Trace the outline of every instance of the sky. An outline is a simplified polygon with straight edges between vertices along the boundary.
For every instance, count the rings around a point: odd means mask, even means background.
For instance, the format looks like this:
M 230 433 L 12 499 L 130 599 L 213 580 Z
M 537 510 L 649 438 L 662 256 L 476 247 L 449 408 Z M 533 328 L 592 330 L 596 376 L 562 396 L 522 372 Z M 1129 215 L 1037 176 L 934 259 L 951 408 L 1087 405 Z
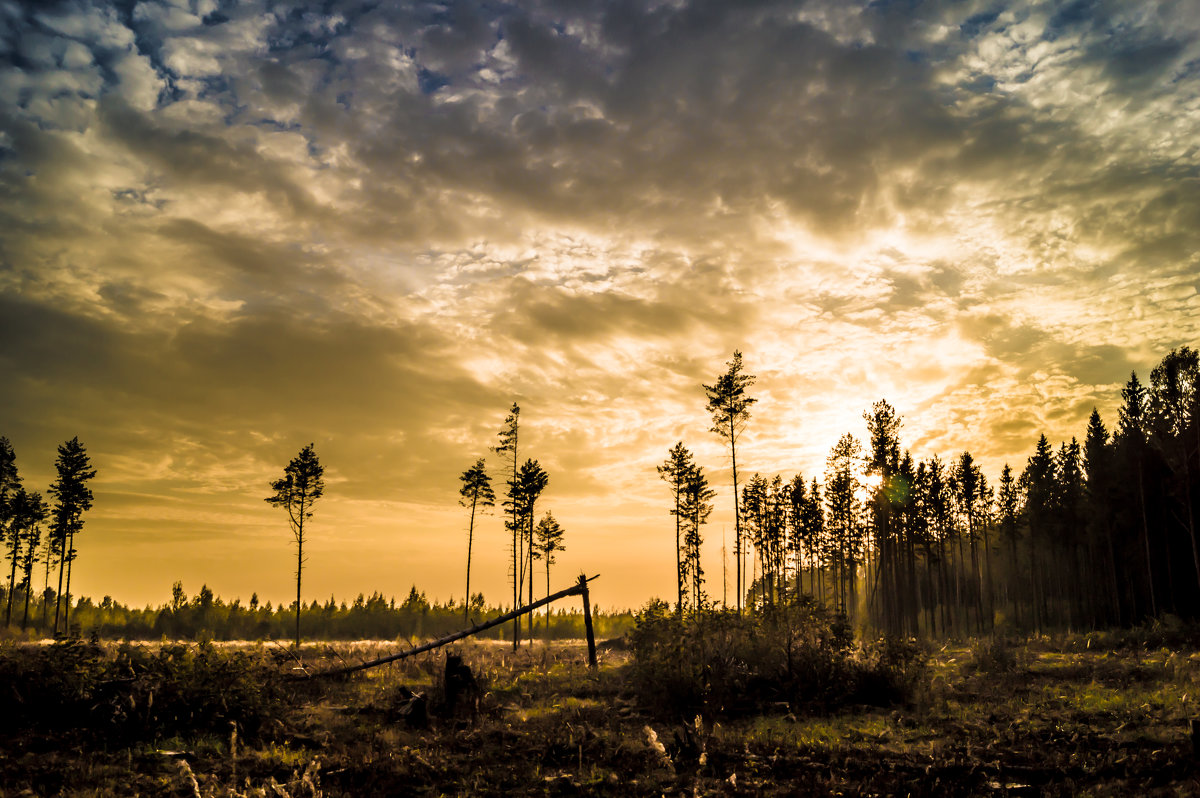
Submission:
M 76 593 L 140 604 L 167 602 L 172 585 L 279 602 L 294 594 L 295 551 L 283 512 L 263 500 L 289 460 L 311 441 L 328 482 L 306 541 L 305 601 L 422 589 L 431 599 L 463 598 L 468 512 L 458 504 L 459 475 L 484 455 L 498 483 L 500 459 L 489 453 L 511 404 L 521 405 L 521 458 L 537 458 L 551 478 L 540 502 L 567 531 L 553 582 L 598 573 L 593 602 L 627 608 L 675 591 L 669 491 L 654 470 L 678 440 L 690 448 L 718 490 L 704 548 L 709 594 L 722 596 L 721 541 L 733 538 L 729 457 L 706 412 L 704 392 L 740 349 L 757 400 L 737 453 L 740 472 L 821 477 L 830 448 L 845 431 L 864 437 L 863 412 L 884 398 L 903 416 L 902 442 L 918 459 L 970 450 L 993 480 L 1007 461 L 1019 470 L 1042 432 L 1054 442 L 1081 435 L 1093 406 L 1113 426 L 1122 383 L 1176 346 L 1200 344 L 1200 8 L 1186 2 L 724 2 L 720 0 L 418 3 L 173 1 L 0 3 L 0 433 L 11 440 L 26 487 L 46 491 L 59 443 L 78 435 L 97 471 L 73 577 Z M 471 586 L 493 602 L 511 602 L 502 518 L 477 518 Z

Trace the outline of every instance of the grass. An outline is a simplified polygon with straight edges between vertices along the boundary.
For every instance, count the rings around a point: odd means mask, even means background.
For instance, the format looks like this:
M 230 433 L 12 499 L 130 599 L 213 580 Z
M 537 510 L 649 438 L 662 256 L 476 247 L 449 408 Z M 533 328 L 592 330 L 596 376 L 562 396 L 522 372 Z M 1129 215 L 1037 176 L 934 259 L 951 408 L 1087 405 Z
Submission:
M 583 645 L 567 643 L 520 649 L 488 641 L 455 646 L 482 686 L 478 716 L 440 717 L 436 711 L 444 653 L 432 653 L 365 672 L 350 679 L 301 685 L 262 707 L 266 719 L 256 735 L 233 736 L 233 727 L 177 730 L 135 741 L 73 736 L 59 744 L 52 735 L 24 733 L 7 715 L 0 734 L 0 794 L 235 796 L 262 795 L 757 795 L 789 794 L 1034 795 L 1180 795 L 1200 792 L 1188 723 L 1200 714 L 1200 653 L 1190 647 L 1089 646 L 1075 637 L 1008 642 L 999 653 L 990 641 L 934 649 L 921 685 L 906 703 L 886 708 L 851 706 L 811 716 L 779 709 L 740 717 L 665 720 L 638 700 L 629 683 L 629 653 L 602 649 L 599 672 L 587 669 Z M 305 647 L 302 657 L 309 668 L 390 654 L 389 644 Z M 433 710 L 429 728 L 408 728 L 393 712 L 408 690 L 426 694 Z M 290 658 L 248 647 L 285 674 L 293 667 Z

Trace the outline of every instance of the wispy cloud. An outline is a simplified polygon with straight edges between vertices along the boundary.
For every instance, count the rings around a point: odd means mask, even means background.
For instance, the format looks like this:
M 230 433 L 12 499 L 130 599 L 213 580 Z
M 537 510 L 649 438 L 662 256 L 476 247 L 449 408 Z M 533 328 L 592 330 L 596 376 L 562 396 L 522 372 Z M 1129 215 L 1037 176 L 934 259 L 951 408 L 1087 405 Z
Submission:
M 135 601 L 160 598 L 175 578 L 213 583 L 227 593 L 285 594 L 289 570 L 218 577 L 194 551 L 206 542 L 233 553 L 271 551 L 271 516 L 259 493 L 293 453 L 312 439 L 335 480 L 314 541 L 314 592 L 403 591 L 412 580 L 445 597 L 457 587 L 456 475 L 485 452 L 512 400 L 526 407 L 527 451 L 551 470 L 547 500 L 569 532 L 564 568 L 604 569 L 618 551 L 641 556 L 612 587 L 614 601 L 631 604 L 671 586 L 664 502 L 652 468 L 682 438 L 712 472 L 727 467 L 698 389 L 740 347 L 761 393 L 744 451 L 748 470 L 817 473 L 839 434 L 862 429 L 861 413 L 884 396 L 905 416 L 904 439 L 919 457 L 972 449 L 990 472 L 1023 459 L 1037 434 L 1077 435 L 1093 403 L 1111 417 L 1119 384 L 1133 368 L 1145 371 L 1167 348 L 1200 339 L 1200 157 L 1200 21 L 1186 2 L 727 3 L 706 0 L 654 3 L 241 4 L 180 2 L 0 5 L 0 416 L 31 481 L 46 483 L 55 443 L 78 433 L 96 459 L 101 494 L 84 548 L 119 573 Z M 80 562 L 85 592 L 116 592 L 109 576 Z M 503 565 L 492 564 L 480 584 L 502 596 Z M 122 571 L 122 547 L 136 546 L 144 569 Z

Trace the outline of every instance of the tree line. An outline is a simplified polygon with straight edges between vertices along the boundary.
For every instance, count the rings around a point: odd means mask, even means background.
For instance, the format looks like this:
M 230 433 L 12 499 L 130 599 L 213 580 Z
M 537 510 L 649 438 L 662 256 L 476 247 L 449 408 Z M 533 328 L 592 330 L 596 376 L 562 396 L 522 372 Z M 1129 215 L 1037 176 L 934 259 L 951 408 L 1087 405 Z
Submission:
M 714 385 L 703 385 L 713 428 L 729 445 L 734 490 L 736 610 L 808 597 L 854 620 L 858 625 L 891 634 L 941 636 L 989 632 L 998 627 L 1025 631 L 1129 625 L 1170 614 L 1192 619 L 1200 615 L 1200 565 L 1195 498 L 1200 489 L 1200 357 L 1189 346 L 1172 350 L 1151 371 L 1147 386 L 1133 372 L 1124 388 L 1115 428 L 1110 431 L 1094 408 L 1082 437 L 1054 445 L 1042 434 L 1024 464 L 1005 464 L 993 486 L 969 450 L 943 461 L 938 455 L 919 460 L 901 444 L 902 418 L 884 399 L 865 412 L 866 439 L 846 433 L 836 442 L 820 475 L 753 475 L 740 486 L 736 444 L 755 400 L 746 393 L 754 383 L 737 351 Z M 677 610 L 711 608 L 699 562 L 703 526 L 712 508 L 707 476 L 681 441 L 673 446 L 657 472 L 669 487 L 676 538 Z
M 294 637 L 295 602 L 263 603 L 254 593 L 248 602 L 222 600 L 205 584 L 190 598 L 179 581 L 174 583 L 170 601 L 157 606 L 131 607 L 106 596 L 98 602 L 84 595 L 75 602 L 71 617 L 72 627 L 79 635 L 116 639 L 148 640 L 173 639 L 251 640 L 264 639 L 285 641 Z M 445 602 L 431 601 L 414 585 L 402 601 L 379 593 L 360 594 L 352 601 L 312 601 L 303 605 L 301 616 L 307 640 L 412 640 L 441 636 L 463 629 L 464 611 L 472 622 L 484 622 L 502 615 L 509 608 L 487 604 L 481 593 L 472 594 L 470 602 L 452 599 Z M 541 639 L 579 639 L 585 635 L 581 607 L 566 606 L 538 619 L 537 637 Z M 604 638 L 621 636 L 633 626 L 633 612 L 625 610 L 593 608 L 593 621 L 597 634 Z M 51 613 L 57 599 L 51 586 L 48 596 L 38 595 L 33 599 L 33 617 L 41 611 L 44 601 Z M 498 627 L 478 635 L 488 639 L 507 639 L 506 629 Z M 7 601 L 7 589 L 0 584 L 0 601 Z

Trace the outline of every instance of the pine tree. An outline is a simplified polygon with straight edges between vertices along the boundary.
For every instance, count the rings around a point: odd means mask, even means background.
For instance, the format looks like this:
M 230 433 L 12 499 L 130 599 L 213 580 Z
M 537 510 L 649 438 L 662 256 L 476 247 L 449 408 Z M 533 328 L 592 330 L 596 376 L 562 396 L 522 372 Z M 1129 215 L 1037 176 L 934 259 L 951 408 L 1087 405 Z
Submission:
M 669 451 L 667 459 L 656 468 L 658 475 L 669 485 L 673 504 L 670 514 L 675 517 L 675 533 L 677 600 L 677 612 L 682 613 L 685 582 L 683 562 L 684 556 L 682 533 L 684 522 L 682 512 L 683 493 L 695 467 L 692 454 L 678 441 Z
M 802 513 L 802 527 L 808 543 L 810 560 L 812 571 L 812 578 L 816 583 L 813 588 L 813 595 L 823 603 L 825 599 L 824 591 L 825 553 L 827 542 L 824 508 L 821 483 L 814 477 L 811 482 Z
M 750 416 L 749 407 L 758 400 L 746 396 L 746 389 L 754 383 L 755 376 L 743 373 L 742 354 L 735 350 L 732 360 L 727 363 L 727 371 L 719 377 L 714 385 L 703 385 L 708 402 L 707 407 L 712 417 L 713 423 L 711 430 L 726 440 L 730 446 L 733 488 L 735 531 L 735 554 L 737 561 L 736 575 L 738 611 L 741 612 L 744 587 L 743 560 L 744 554 L 740 512 L 739 514 L 736 447 L 737 441 Z
M 787 516 L 789 525 L 788 548 L 793 558 L 795 579 L 795 596 L 798 600 L 803 594 L 803 578 L 805 567 L 806 553 L 811 551 L 811 543 L 804 516 L 807 500 L 807 489 L 803 476 L 798 473 L 789 482 L 785 491 L 789 508 Z
M 59 587 L 56 597 L 54 635 L 58 634 L 60 609 L 63 597 L 63 567 L 66 566 L 66 608 L 63 614 L 63 628 L 69 633 L 71 567 L 76 556 L 74 537 L 82 528 L 82 514 L 92 507 L 94 495 L 86 485 L 97 473 L 90 468 L 90 461 L 83 446 L 76 437 L 59 446 L 56 462 L 57 478 L 48 491 L 51 496 L 55 497 L 50 530 L 56 556 L 59 563 Z
M 27 628 L 30 603 L 32 591 L 32 575 L 41 538 L 41 525 L 48 518 L 49 510 L 38 492 L 27 493 L 17 515 L 22 537 L 21 560 L 22 586 L 25 603 L 22 624 L 22 632 Z
M 986 497 L 986 481 L 981 470 L 970 453 L 963 451 L 951 474 L 954 498 L 970 550 L 971 580 L 969 584 L 969 598 L 974 606 L 977 632 L 982 632 L 984 624 L 984 583 L 979 541 L 986 525 L 987 504 Z M 961 539 L 960 535 L 960 560 L 964 559 L 961 555 Z M 957 571 L 961 573 L 961 563 Z
M 999 492 L 997 500 L 997 512 L 1000 535 L 1008 544 L 1010 556 L 1008 594 L 1014 610 L 1014 619 L 1018 627 L 1021 628 L 1021 588 L 1016 582 L 1020 569 L 1018 563 L 1018 547 L 1020 535 L 1019 519 L 1021 511 L 1020 496 L 1016 479 L 1009 464 L 1005 463 L 999 482 Z
M 1200 358 L 1195 351 L 1186 346 L 1170 351 L 1151 372 L 1147 406 L 1148 427 L 1154 444 L 1161 452 L 1174 478 L 1172 482 L 1177 501 L 1182 507 L 1180 524 L 1187 530 L 1195 574 L 1195 584 L 1200 585 L 1200 544 L 1197 539 L 1192 496 L 1190 425 L 1195 421 L 1190 417 L 1200 391 Z
M 862 507 L 857 495 L 860 487 L 856 466 L 861 454 L 861 446 L 851 434 L 845 433 L 835 445 L 827 461 L 825 485 L 826 521 L 836 552 L 835 561 L 837 572 L 836 582 L 837 590 L 835 605 L 843 614 L 849 615 L 853 609 L 857 580 L 858 555 L 862 541 Z
M 701 467 L 693 466 L 688 472 L 682 493 L 681 514 L 684 520 L 683 533 L 683 575 L 687 588 L 685 597 L 695 613 L 705 606 L 704 575 L 700 560 L 702 541 L 702 527 L 707 521 L 712 511 L 711 499 L 715 496 Z
M 12 587 L 20 554 L 21 537 L 16 522 L 18 506 L 18 496 L 23 494 L 15 460 L 15 454 L 10 442 L 6 437 L 0 437 L 0 544 L 4 545 L 12 562 L 12 572 L 9 583 L 9 598 L 8 607 L 11 612 Z
M 495 495 L 490 478 L 486 471 L 484 458 L 479 458 L 472 466 L 461 475 L 460 504 L 465 507 L 470 506 L 470 513 L 466 575 L 466 588 L 464 604 L 464 621 L 469 620 L 470 600 L 470 577 L 474 522 L 477 509 L 481 510 L 495 505 Z
M 305 525 L 313 516 L 313 506 L 324 492 L 323 469 L 314 451 L 314 444 L 310 443 L 286 466 L 282 478 L 271 483 L 272 495 L 265 498 L 266 502 L 275 507 L 281 507 L 286 510 L 290 527 L 297 545 L 297 568 L 296 573 L 297 591 L 295 609 L 295 645 L 298 651 L 301 643 L 300 619 L 302 607 L 301 596 L 301 579 L 304 560 Z
M 1097 410 L 1093 408 L 1088 425 L 1083 449 L 1084 467 L 1087 477 L 1087 534 L 1096 574 L 1103 574 L 1105 578 L 1097 581 L 1096 591 L 1102 610 L 1097 622 L 1108 625 L 1126 622 L 1122 606 L 1120 584 L 1118 576 L 1116 550 L 1113 537 L 1113 518 L 1116 513 L 1114 498 L 1114 449 L 1109 442 L 1109 435 Z M 1099 581 L 1105 582 L 1105 588 L 1099 588 Z
M 755 555 L 761 558 L 765 549 L 765 534 L 768 497 L 768 484 L 765 478 L 756 473 L 743 485 L 740 507 L 742 518 L 743 543 L 747 549 L 753 547 Z M 765 606 L 766 597 L 765 561 L 763 564 L 764 576 L 759 585 L 762 602 Z M 753 580 L 749 579 L 748 591 L 753 592 Z
M 503 457 L 505 471 L 508 476 L 506 480 L 507 494 L 503 505 L 508 511 L 509 516 L 506 522 L 506 527 L 511 534 L 511 572 L 513 588 L 513 609 L 519 608 L 522 583 L 520 577 L 520 565 L 523 561 L 521 546 L 521 526 L 519 518 L 519 502 L 520 486 L 518 480 L 518 455 L 520 407 L 514 402 L 509 413 L 504 420 L 499 436 L 499 442 L 492 450 Z M 513 646 L 514 650 L 520 645 L 520 618 L 516 616 L 513 620 Z
M 545 565 L 546 585 L 546 595 L 550 596 L 550 568 L 556 562 L 555 553 L 566 549 L 563 541 L 564 531 L 551 512 L 547 512 L 540 520 L 535 528 L 534 551 L 535 558 L 543 560 Z M 550 625 L 547 621 L 547 632 Z
M 514 498 L 518 509 L 518 521 L 520 528 L 520 550 L 524 552 L 519 571 L 518 584 L 523 586 L 528 576 L 528 602 L 533 603 L 534 578 L 533 569 L 535 517 L 537 500 L 548 484 L 548 475 L 536 460 L 527 459 L 520 469 L 517 476 L 517 492 Z M 530 639 L 532 643 L 532 620 L 530 626 Z
M 870 458 L 867 464 L 867 473 L 876 477 L 878 481 L 869 499 L 871 526 L 874 532 L 877 561 L 874 584 L 883 586 L 880 595 L 872 588 L 872 609 L 883 611 L 883 629 L 892 634 L 899 634 L 903 631 L 906 590 L 902 588 L 904 573 L 901 562 L 902 544 L 897 516 L 899 499 L 907 493 L 907 487 L 897 480 L 900 458 L 899 430 L 902 422 L 894 408 L 885 401 L 881 400 L 874 403 L 871 412 L 862 414 L 869 432 Z
M 1034 628 L 1040 632 L 1049 621 L 1045 581 L 1042 576 L 1049 570 L 1045 563 L 1053 546 L 1052 531 L 1055 486 L 1054 457 L 1049 443 L 1044 434 L 1039 437 L 1034 454 L 1029 457 L 1019 482 L 1023 497 L 1024 513 L 1029 529 L 1028 539 L 1032 618 Z
M 14 493 L 5 500 L 5 509 L 6 521 L 3 528 L 3 539 L 11 565 L 8 583 L 5 625 L 11 624 L 11 613 L 15 590 L 18 567 L 25 557 L 25 545 L 27 541 L 26 526 L 32 525 L 30 498 L 23 487 L 18 487 Z
M 1155 571 L 1147 509 L 1147 490 L 1146 470 L 1148 457 L 1147 444 L 1147 422 L 1146 417 L 1147 395 L 1135 372 L 1131 372 L 1130 378 L 1122 390 L 1123 405 L 1118 412 L 1118 422 L 1116 436 L 1117 448 L 1123 467 L 1132 472 L 1132 487 L 1136 494 L 1136 516 L 1141 532 L 1141 547 L 1144 554 L 1147 583 L 1147 596 L 1151 617 L 1157 617 L 1158 613 Z

